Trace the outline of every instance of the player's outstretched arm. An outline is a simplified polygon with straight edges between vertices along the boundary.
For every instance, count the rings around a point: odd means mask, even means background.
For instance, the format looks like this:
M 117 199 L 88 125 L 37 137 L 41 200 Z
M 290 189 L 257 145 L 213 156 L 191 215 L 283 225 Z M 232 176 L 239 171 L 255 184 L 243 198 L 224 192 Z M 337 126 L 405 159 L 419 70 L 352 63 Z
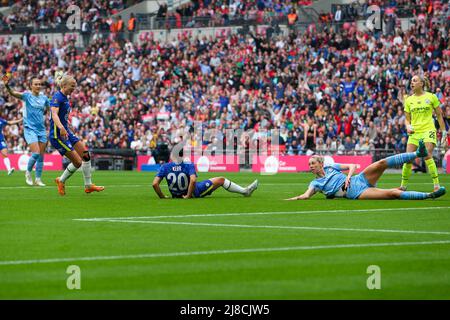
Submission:
M 195 190 L 196 179 L 197 179 L 196 175 L 190 175 L 190 181 L 187 194 L 184 196 L 182 197 L 186 199 L 192 198 L 194 190 Z
M 286 199 L 284 199 L 290 201 L 295 200 L 304 200 L 308 199 L 313 196 L 316 192 L 315 189 L 311 188 L 307 188 L 309 189 L 302 194 L 298 196 Z
M 163 179 L 159 177 L 155 177 L 153 181 L 152 185 L 156 193 L 159 197 L 159 198 L 164 199 L 169 198 L 169 197 L 164 195 L 160 187 L 160 184 L 162 180 Z
M 22 122 L 23 118 L 20 118 L 20 119 L 9 121 L 6 123 L 9 125 L 14 125 L 19 123 Z
M 20 99 L 22 99 L 23 95 L 23 93 L 18 92 L 14 90 L 9 86 L 10 76 L 6 74 L 4 76 L 3 74 L 2 80 L 9 94 L 14 97 Z

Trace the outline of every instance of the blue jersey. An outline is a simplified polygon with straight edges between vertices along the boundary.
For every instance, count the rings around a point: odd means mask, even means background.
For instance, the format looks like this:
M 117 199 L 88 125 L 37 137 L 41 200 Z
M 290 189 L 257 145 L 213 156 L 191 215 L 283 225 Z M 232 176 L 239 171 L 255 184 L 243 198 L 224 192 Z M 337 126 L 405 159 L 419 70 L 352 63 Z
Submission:
M 59 109 L 58 114 L 60 120 L 64 128 L 69 132 L 70 132 L 68 125 L 69 115 L 71 111 L 71 107 L 68 98 L 61 91 L 57 91 L 53 96 L 50 102 L 50 107 L 54 107 Z M 50 121 L 50 136 L 59 136 L 59 131 L 51 116 Z
M 2 118 L 0 118 L 0 141 L 3 141 L 4 139 L 3 132 L 3 128 L 7 125 L 7 121 Z
M 185 163 L 186 162 L 179 163 L 171 162 L 163 165 L 159 170 L 156 176 L 161 178 L 165 178 L 168 184 L 169 190 L 173 197 L 177 198 L 187 194 L 188 189 L 190 181 L 190 176 L 193 175 L 197 176 L 194 164 L 189 162 Z
M 49 101 L 46 95 L 40 94 L 37 97 L 30 92 L 25 92 L 22 96 L 22 100 L 25 104 L 25 109 L 23 113 L 23 119 L 24 127 L 38 131 L 45 131 L 45 121 L 44 114 L 46 110 L 49 106 Z
M 341 167 L 338 163 L 333 165 L 324 167 L 325 175 L 324 177 L 317 178 L 310 183 L 309 188 L 313 188 L 316 192 L 320 192 L 328 196 L 334 196 L 341 188 L 344 184 L 346 180 L 347 176 L 341 172 Z

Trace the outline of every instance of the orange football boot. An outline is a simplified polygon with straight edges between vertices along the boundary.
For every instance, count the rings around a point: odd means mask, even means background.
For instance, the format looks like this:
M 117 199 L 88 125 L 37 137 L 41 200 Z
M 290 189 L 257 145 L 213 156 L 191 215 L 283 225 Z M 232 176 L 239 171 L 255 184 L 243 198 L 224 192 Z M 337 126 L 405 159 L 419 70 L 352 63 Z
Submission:
M 95 184 L 91 184 L 89 187 L 85 188 L 85 193 L 100 192 L 104 190 L 104 187 L 102 186 L 96 186 Z
M 60 179 L 61 178 L 57 178 L 56 177 L 55 182 L 57 185 L 58 189 L 58 193 L 62 196 L 66 195 L 65 194 L 65 183 L 61 182 Z

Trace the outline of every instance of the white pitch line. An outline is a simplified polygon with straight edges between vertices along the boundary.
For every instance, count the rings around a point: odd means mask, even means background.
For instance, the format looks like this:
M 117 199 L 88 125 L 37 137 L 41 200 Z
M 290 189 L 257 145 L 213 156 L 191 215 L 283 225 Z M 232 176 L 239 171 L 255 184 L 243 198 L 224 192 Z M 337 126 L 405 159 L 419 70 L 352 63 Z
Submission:
M 0 187 L 0 190 L 17 189 L 56 189 L 56 186 L 34 187 L 36 186 L 16 186 L 12 187 Z M 143 185 L 129 184 L 131 185 L 124 184 L 126 185 L 108 185 L 104 186 L 107 188 L 112 187 L 151 187 L 151 185 L 149 184 Z M 84 187 L 80 185 L 79 186 L 73 185 L 71 186 L 66 186 L 66 188 L 78 188 L 82 189 Z
M 450 232 L 440 231 L 432 231 L 410 230 L 386 229 L 375 229 L 353 228 L 322 227 L 291 226 L 281 226 L 259 225 L 228 224 L 210 223 L 179 222 L 165 221 L 156 221 L 120 220 L 116 220 L 113 219 L 109 220 L 104 220 L 100 222 L 111 222 L 134 223 L 155 224 L 178 225 L 196 226 L 213 227 L 243 228 L 264 229 L 280 229 L 303 230 L 335 231 L 343 231 L 364 232 L 387 233 L 421 234 L 444 235 L 450 235 Z
M 326 210 L 290 211 L 268 212 L 251 212 L 229 213 L 205 214 L 172 215 L 156 216 L 146 216 L 124 217 L 87 218 L 72 219 L 78 221 L 92 221 L 115 220 L 151 219 L 176 218 L 212 217 L 237 216 L 267 215 L 279 215 L 302 214 L 332 213 L 348 213 L 375 212 L 396 211 L 425 210 L 429 210 L 450 209 L 450 207 L 415 207 L 411 208 L 404 207 L 400 208 L 389 208 L 367 209 L 343 210 Z
M 39 259 L 33 260 L 22 260 L 0 261 L 0 266 L 37 264 L 58 263 L 65 262 L 88 261 L 114 260 L 135 259 L 158 258 L 188 256 L 211 255 L 229 254 L 250 253 L 278 252 L 289 251 L 319 250 L 328 249 L 362 248 L 373 247 L 417 246 L 424 245 L 443 245 L 450 244 L 450 240 L 444 240 L 442 241 L 401 242 L 379 243 L 348 244 L 334 245 L 303 246 L 289 247 L 261 248 L 237 249 L 183 252 L 163 253 L 154 253 L 127 255 L 103 256 L 80 257 L 62 258 Z

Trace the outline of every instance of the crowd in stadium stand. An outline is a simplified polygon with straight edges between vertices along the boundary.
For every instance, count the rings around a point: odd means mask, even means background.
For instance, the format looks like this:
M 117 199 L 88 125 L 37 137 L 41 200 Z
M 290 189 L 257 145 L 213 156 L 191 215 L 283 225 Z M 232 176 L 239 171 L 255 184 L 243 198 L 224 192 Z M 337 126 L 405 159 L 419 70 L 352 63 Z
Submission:
M 71 120 L 74 132 L 85 140 L 90 148 L 131 148 L 143 153 L 155 151 L 160 144 L 172 145 L 178 142 L 181 135 L 196 121 L 202 121 L 206 129 L 252 129 L 260 132 L 266 129 L 281 128 L 281 143 L 287 154 L 325 153 L 327 149 L 337 153 L 356 152 L 364 154 L 373 149 L 388 149 L 405 152 L 407 138 L 402 99 L 409 89 L 409 82 L 414 74 L 425 72 L 431 79 L 431 92 L 436 93 L 443 105 L 445 118 L 450 119 L 450 50 L 448 30 L 444 21 L 435 21 L 430 14 L 422 22 L 411 25 L 409 31 L 403 32 L 397 27 L 394 35 L 387 35 L 358 32 L 353 24 L 349 23 L 338 34 L 333 28 L 322 31 L 310 29 L 305 32 L 291 32 L 289 36 L 277 36 L 269 39 L 263 34 L 225 35 L 216 39 L 183 37 L 162 43 L 149 39 L 139 43 L 123 39 L 123 46 L 109 37 L 95 39 L 82 54 L 77 51 L 72 41 L 52 45 L 39 43 L 28 46 L 0 44 L 0 73 L 7 71 L 13 72 L 12 86 L 21 91 L 33 75 L 40 74 L 48 84 L 46 93 L 49 97 L 56 90 L 53 77 L 55 71 L 60 68 L 75 76 L 79 85 L 71 98 L 73 109 Z M 20 117 L 20 103 L 7 95 L 4 87 L 0 85 L 0 116 L 9 119 Z M 19 153 L 26 150 L 21 126 L 9 126 L 4 132 L 11 151 Z M 218 137 L 205 139 L 203 143 L 207 144 L 221 138 L 220 132 Z
M 258 23 L 268 22 L 277 18 L 290 18 L 294 22 L 298 18 L 296 10 L 299 6 L 304 6 L 309 5 L 313 2 L 309 0 L 294 1 L 262 0 L 252 1 L 232 0 L 228 1 L 214 0 L 196 0 L 181 5 L 171 12 L 168 11 L 168 6 L 164 3 L 161 4 L 157 13 L 157 19 L 159 26 L 169 28 L 208 26 L 227 25 L 244 20 L 248 22 L 251 21 Z
M 117 13 L 126 7 L 124 5 L 131 5 L 140 1 L 108 0 L 61 0 L 20 0 L 15 2 L 10 13 L 2 16 L 0 13 L 0 30 L 13 30 L 18 27 L 32 27 L 35 29 L 40 29 L 57 28 L 64 24 L 69 16 L 75 12 L 68 12 L 67 8 L 71 5 L 75 5 L 80 8 L 83 21 L 88 21 L 93 25 L 102 19 Z

